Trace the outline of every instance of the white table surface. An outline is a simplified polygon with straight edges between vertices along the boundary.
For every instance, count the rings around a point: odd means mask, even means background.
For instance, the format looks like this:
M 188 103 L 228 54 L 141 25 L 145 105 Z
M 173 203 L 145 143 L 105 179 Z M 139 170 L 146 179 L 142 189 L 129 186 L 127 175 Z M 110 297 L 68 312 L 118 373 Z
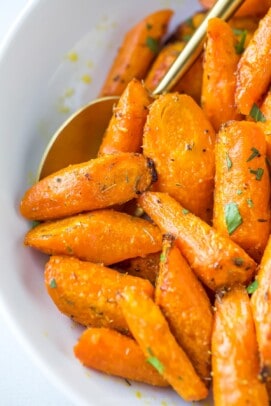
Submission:
M 0 406 L 75 406 L 61 393 L 57 389 L 51 385 L 26 353 L 19 343 L 7 324 L 0 308 Z M 28 1 L 26 0 L 0 0 L 0 43 L 6 33 Z

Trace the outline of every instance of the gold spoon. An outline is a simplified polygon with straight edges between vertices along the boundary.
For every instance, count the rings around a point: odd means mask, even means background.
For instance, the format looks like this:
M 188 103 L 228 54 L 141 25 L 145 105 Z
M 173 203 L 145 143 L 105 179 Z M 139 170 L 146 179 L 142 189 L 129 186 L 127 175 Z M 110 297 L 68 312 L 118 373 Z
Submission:
M 83 107 L 76 112 L 63 124 L 53 136 L 45 151 L 41 161 L 37 176 L 39 180 L 50 174 L 71 164 L 83 162 L 96 157 L 103 135 L 107 127 L 112 114 L 112 108 L 119 98 L 115 96 L 110 96 L 95 100 Z M 153 92 L 153 95 L 157 95 L 171 89 L 174 85 L 193 63 L 200 53 L 202 49 L 209 19 L 216 17 L 226 20 L 231 17 L 245 0 L 218 0 L 209 12 L 204 19 L 164 77 Z

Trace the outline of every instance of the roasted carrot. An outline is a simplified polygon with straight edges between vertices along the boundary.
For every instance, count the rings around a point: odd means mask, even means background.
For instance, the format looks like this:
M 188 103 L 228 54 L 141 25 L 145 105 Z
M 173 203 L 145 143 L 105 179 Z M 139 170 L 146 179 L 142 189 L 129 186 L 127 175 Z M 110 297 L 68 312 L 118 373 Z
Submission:
M 191 213 L 170 196 L 164 193 L 146 192 L 139 198 L 139 204 L 159 227 L 163 233 L 169 233 L 175 236 L 177 246 L 201 281 L 211 289 L 214 290 L 227 286 L 231 286 L 239 282 L 245 284 L 249 282 L 255 273 L 256 263 L 250 258 L 246 252 L 228 237 L 221 234 L 202 220 Z
M 237 41 L 231 28 L 226 22 L 218 18 L 209 19 L 207 31 L 207 40 L 205 50 L 203 68 L 203 78 L 201 104 L 204 112 L 217 132 L 221 124 L 230 120 L 241 119 L 241 115 L 237 111 L 235 104 L 236 77 L 235 73 L 239 59 L 238 55 L 235 48 Z
M 158 176 L 158 180 L 155 186 L 155 190 L 168 193 L 188 209 L 205 220 L 210 220 L 212 209 L 215 159 L 214 154 L 215 132 L 201 109 L 191 97 L 174 93 L 169 93 L 160 96 L 152 103 L 145 127 L 143 138 L 143 153 L 154 161 Z
M 204 399 L 209 392 L 195 371 L 189 359 L 183 350 L 178 345 L 170 330 L 166 320 L 158 307 L 149 296 L 132 288 L 127 287 L 119 296 L 119 302 L 125 318 L 134 337 L 138 343 L 148 361 L 154 366 L 163 377 L 175 390 L 181 397 L 188 401 Z
M 77 322 L 85 326 L 102 327 L 112 328 L 127 333 L 128 327 L 116 300 L 117 294 L 126 286 L 133 286 L 137 289 L 146 293 L 146 295 L 153 296 L 153 287 L 149 281 L 139 278 L 119 273 L 120 272 L 101 266 L 103 265 L 81 261 L 72 257 L 62 256 L 51 256 L 45 267 L 45 284 L 48 292 L 51 298 L 60 311 Z
M 253 284 L 255 292 L 252 295 L 251 302 L 257 337 L 259 347 L 261 368 L 261 376 L 264 381 L 271 378 L 271 237 L 270 237 L 263 256 L 262 261 L 261 261 L 257 278 Z
M 152 99 L 141 81 L 133 79 L 128 84 L 117 104 L 113 109 L 113 115 L 103 138 L 102 143 L 99 149 L 99 155 L 108 154 L 119 152 L 139 152 L 142 145 L 143 129 L 148 113 L 148 107 L 151 103 Z
M 261 20 L 258 28 L 255 32 L 249 44 L 242 55 L 238 65 L 237 74 L 237 85 L 235 99 L 238 110 L 245 115 L 249 115 L 254 104 L 259 102 L 260 99 L 268 89 L 271 79 L 271 54 L 270 50 L 271 46 L 271 7 L 268 12 Z
M 113 264 L 120 261 L 138 256 L 160 251 L 162 244 L 162 236 L 159 228 L 146 220 L 123 213 L 112 210 L 98 210 L 55 221 L 42 223 L 29 231 L 25 237 L 25 244 L 35 248 L 47 254 L 60 255 L 68 255 L 92 262 L 107 265 Z
M 88 328 L 83 332 L 74 348 L 75 355 L 84 366 L 95 369 L 110 375 L 118 376 L 123 378 L 141 382 L 156 386 L 168 386 L 168 384 L 156 370 L 147 361 L 141 349 L 134 339 L 121 334 L 119 332 L 106 328 Z
M 195 61 L 190 68 L 181 78 L 175 85 L 172 90 L 181 93 L 186 94 L 190 96 L 199 104 L 201 99 L 202 81 L 203 75 L 203 54 L 202 52 Z
M 121 95 L 127 85 L 133 78 L 142 79 L 144 78 L 151 64 L 159 50 L 160 44 L 167 30 L 168 25 L 173 13 L 172 10 L 164 9 L 165 10 L 160 10 L 149 15 L 136 24 L 132 29 L 128 31 L 124 38 L 120 48 L 115 58 L 107 76 L 100 92 L 100 96 L 115 95 Z
M 60 218 L 86 211 L 109 207 L 115 204 L 121 204 L 137 196 L 149 187 L 154 180 L 156 180 L 156 176 L 152 162 L 139 154 L 133 153 L 120 153 L 112 155 L 106 155 L 81 164 L 71 165 L 44 178 L 29 189 L 25 194 L 21 202 L 21 214 L 28 219 L 41 220 L 46 220 Z
M 128 273 L 130 275 L 137 276 L 146 279 L 148 279 L 154 286 L 159 269 L 160 258 L 161 252 L 156 253 L 149 254 L 143 257 L 138 257 L 129 259 L 125 261 L 119 263 L 115 265 L 118 270 Z
M 163 249 L 161 257 L 160 268 L 156 284 L 155 295 L 155 301 L 161 309 L 177 342 L 185 351 L 192 363 L 196 371 L 203 380 L 207 382 L 210 380 L 211 362 L 211 338 L 213 323 L 213 316 L 210 302 L 206 293 L 201 284 L 174 243 L 174 238 L 170 235 L 166 234 L 163 241 Z
M 243 406 L 247 405 L 260 406 L 264 406 L 269 404 L 265 385 L 259 381 L 258 377 L 259 367 L 259 363 L 256 338 L 249 298 L 245 288 L 236 286 L 222 297 L 218 296 L 216 303 L 215 321 L 212 339 L 212 358 L 213 380 L 214 403 L 218 406 Z
M 266 162 L 266 143 L 264 134 L 255 122 L 247 121 L 233 121 L 223 125 L 217 137 L 216 146 L 216 169 L 214 203 L 214 212 L 213 225 L 220 232 L 228 236 L 250 254 L 258 263 L 261 258 L 269 236 L 270 226 L 270 183 L 268 170 Z
M 266 154 L 268 158 L 269 162 L 271 162 L 271 91 L 269 90 L 267 94 L 266 94 L 262 103 L 260 107 L 261 116 L 261 120 L 257 122 L 257 123 L 265 134 L 266 143 L 267 149 Z
M 244 4 L 239 8 L 235 14 L 237 16 L 253 16 L 257 15 L 261 16 L 265 14 L 271 6 L 271 1 L 269 0 L 246 0 Z M 212 7 L 216 1 L 217 0 L 200 0 L 200 2 L 204 7 L 208 9 Z
M 144 81 L 146 86 L 149 90 L 153 91 L 159 83 L 172 64 L 176 59 L 185 46 L 185 42 L 181 41 L 171 42 L 167 44 L 162 48 L 154 62 L 151 67 Z

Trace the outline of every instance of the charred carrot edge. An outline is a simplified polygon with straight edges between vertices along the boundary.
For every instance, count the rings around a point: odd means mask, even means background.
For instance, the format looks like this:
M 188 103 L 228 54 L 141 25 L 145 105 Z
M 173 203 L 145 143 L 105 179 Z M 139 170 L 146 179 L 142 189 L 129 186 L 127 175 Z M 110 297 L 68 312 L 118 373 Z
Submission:
M 203 77 L 201 103 L 204 112 L 216 131 L 218 131 L 222 123 L 232 120 L 241 119 L 241 116 L 237 111 L 234 101 L 235 100 L 236 78 L 235 73 L 240 56 L 237 53 L 235 47 L 237 43 L 236 39 L 230 26 L 225 22 L 218 18 L 214 18 L 208 21 L 207 38 L 205 49 L 203 68 Z
M 208 297 L 201 284 L 174 243 L 174 239 L 171 235 L 165 234 L 163 241 L 163 250 L 161 256 L 160 268 L 156 284 L 155 293 L 155 301 L 159 306 L 168 322 L 171 330 L 176 340 L 186 353 L 200 377 L 207 383 L 211 380 L 210 376 L 211 366 L 211 338 L 213 323 L 213 317 L 211 305 Z
M 271 6 L 271 1 L 269 0 L 246 0 L 246 1 L 239 9 L 235 14 L 235 16 L 250 16 L 259 15 L 261 16 L 265 14 Z M 216 1 L 217 0 L 200 0 L 201 5 L 208 9 L 212 7 Z
M 249 115 L 254 104 L 259 102 L 259 100 L 267 90 L 271 79 L 271 72 L 270 68 L 271 62 L 271 55 L 269 51 L 271 47 L 271 7 L 268 12 L 261 20 L 259 26 L 241 57 L 237 70 L 237 85 L 235 97 L 235 101 L 238 109 L 243 115 Z
M 236 406 L 248 404 L 258 406 L 269 405 L 265 385 L 260 382 L 258 378 L 259 366 L 258 352 L 255 332 L 249 298 L 245 288 L 236 286 L 222 297 L 218 296 L 216 303 L 215 321 L 212 339 L 212 359 L 213 381 L 214 401 L 216 405 L 223 406 L 229 405 Z
M 181 397 L 188 401 L 204 399 L 209 392 L 195 371 L 190 361 L 185 353 L 177 343 L 169 328 L 167 323 L 158 306 L 146 294 L 127 287 L 119 297 L 119 302 L 125 318 L 133 335 L 138 343 L 149 363 L 153 365 L 164 378 L 175 390 Z
M 254 283 L 255 292 L 252 295 L 251 302 L 257 337 L 259 347 L 261 367 L 260 375 L 264 381 L 270 380 L 271 376 L 271 238 L 269 238 L 259 269 L 256 281 Z
M 65 217 L 85 211 L 105 208 L 117 204 L 123 203 L 137 196 L 149 187 L 156 178 L 155 171 L 151 160 L 144 158 L 141 154 L 131 153 L 121 153 L 112 155 L 106 155 L 81 164 L 71 165 L 44 178 L 30 188 L 25 194 L 21 202 L 20 210 L 22 215 L 28 219 L 39 220 L 47 220 Z
M 83 332 L 74 348 L 74 354 L 84 366 L 95 369 L 104 373 L 121 377 L 127 379 L 142 382 L 156 386 L 168 386 L 168 384 L 162 377 L 147 361 L 141 349 L 134 339 L 123 335 L 113 330 L 105 328 L 88 328 Z
M 128 84 L 113 111 L 113 115 L 107 128 L 98 153 L 99 155 L 115 153 L 116 152 L 139 152 L 142 145 L 143 129 L 148 113 L 148 107 L 151 103 L 152 99 L 146 89 L 140 81 L 133 79 Z
M 164 9 L 153 13 L 144 18 L 140 21 L 130 30 L 126 33 L 121 46 L 115 58 L 107 76 L 100 92 L 100 96 L 115 95 L 121 95 L 127 85 L 133 78 L 142 79 L 145 77 L 148 70 L 158 51 L 159 51 L 160 43 L 166 33 L 168 25 L 173 13 L 172 10 Z
M 256 123 L 241 121 L 232 121 L 222 126 L 216 141 L 216 170 L 214 200 L 214 212 L 213 225 L 220 232 L 228 236 L 245 250 L 259 263 L 262 256 L 269 236 L 270 226 L 270 182 L 267 164 L 266 163 L 266 142 L 264 134 Z
M 155 185 L 155 190 L 168 193 L 187 208 L 205 220 L 210 220 L 212 210 L 215 160 L 214 153 L 215 132 L 201 109 L 190 96 L 173 93 L 168 93 L 160 96 L 152 103 L 145 127 L 143 138 L 143 153 L 154 161 L 158 176 L 158 180 Z
M 106 327 L 116 329 L 122 332 L 128 333 L 128 326 L 117 303 L 117 294 L 122 291 L 125 286 L 133 286 L 148 295 L 153 296 L 154 292 L 153 287 L 149 281 L 139 278 L 123 274 L 98 264 L 81 261 L 72 257 L 60 256 L 52 256 L 47 263 L 45 269 L 45 283 L 48 293 L 55 304 L 60 311 L 77 322 L 85 326 L 102 327 Z
M 133 258 L 140 255 L 143 256 L 153 252 L 157 252 L 161 250 L 162 242 L 162 236 L 159 228 L 146 220 L 123 213 L 112 210 L 99 210 L 54 221 L 42 223 L 29 231 L 25 237 L 25 244 L 48 254 L 73 256 L 83 260 L 106 265 L 110 265 L 129 258 Z
M 177 246 L 201 281 L 213 290 L 239 283 L 247 284 L 252 278 L 256 269 L 256 263 L 250 258 L 246 252 L 229 238 L 221 234 L 199 218 L 191 213 L 170 196 L 164 193 L 152 192 L 145 192 L 139 199 L 139 204 L 159 227 L 163 233 L 169 233 L 175 236 Z

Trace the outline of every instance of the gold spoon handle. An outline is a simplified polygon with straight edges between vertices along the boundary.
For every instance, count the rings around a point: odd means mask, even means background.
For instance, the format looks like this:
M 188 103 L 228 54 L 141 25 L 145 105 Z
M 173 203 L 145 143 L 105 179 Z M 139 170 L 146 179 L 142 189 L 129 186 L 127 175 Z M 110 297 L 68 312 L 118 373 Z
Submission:
M 193 63 L 199 55 L 202 49 L 205 36 L 207 30 L 208 20 L 215 17 L 218 17 L 224 20 L 229 19 L 242 4 L 245 0 L 218 0 L 204 19 L 184 48 L 161 81 L 152 93 L 155 95 L 160 94 L 169 90 L 173 87 L 176 82 L 180 79 Z

